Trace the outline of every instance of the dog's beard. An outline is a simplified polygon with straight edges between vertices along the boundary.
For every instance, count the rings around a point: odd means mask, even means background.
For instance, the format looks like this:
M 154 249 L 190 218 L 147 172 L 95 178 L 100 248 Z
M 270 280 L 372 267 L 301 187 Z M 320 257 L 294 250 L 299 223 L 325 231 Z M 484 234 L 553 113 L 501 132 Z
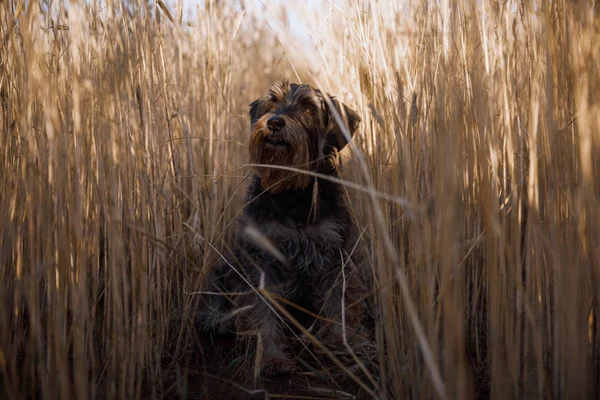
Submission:
M 276 133 L 270 132 L 266 127 L 267 115 L 256 122 L 254 130 L 251 136 L 249 145 L 251 162 L 255 164 L 264 164 L 291 167 L 308 171 L 310 159 L 308 139 L 305 129 L 294 121 L 287 121 L 285 128 Z M 258 167 L 256 172 L 260 175 L 263 188 L 273 193 L 289 190 L 298 190 L 306 188 L 311 183 L 311 176 L 298 171 L 292 171 L 276 168 Z M 272 145 L 267 140 L 276 137 L 282 140 L 282 144 Z

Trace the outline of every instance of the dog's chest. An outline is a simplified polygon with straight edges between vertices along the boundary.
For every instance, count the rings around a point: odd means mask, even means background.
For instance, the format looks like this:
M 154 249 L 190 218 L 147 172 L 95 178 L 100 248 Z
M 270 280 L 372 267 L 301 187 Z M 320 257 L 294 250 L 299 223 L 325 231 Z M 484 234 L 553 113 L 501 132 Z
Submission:
M 321 220 L 331 215 L 331 207 L 320 195 L 314 200 L 311 191 L 296 191 L 287 193 L 280 193 L 276 195 L 264 194 L 258 197 L 247 207 L 246 214 L 259 223 L 263 222 L 267 223 L 276 222 L 286 225 L 304 226 L 317 223 Z

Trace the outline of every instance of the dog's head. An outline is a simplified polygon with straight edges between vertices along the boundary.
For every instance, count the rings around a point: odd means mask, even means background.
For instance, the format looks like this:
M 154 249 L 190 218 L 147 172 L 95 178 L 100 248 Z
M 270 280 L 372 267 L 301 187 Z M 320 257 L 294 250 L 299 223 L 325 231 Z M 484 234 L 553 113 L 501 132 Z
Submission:
M 337 121 L 336 113 L 344 124 L 346 133 L 351 137 L 356 131 L 361 120 L 358 114 L 329 95 L 329 103 L 321 91 L 308 85 L 291 84 L 286 80 L 273 85 L 267 94 L 250 104 L 250 113 L 252 133 L 249 146 L 252 163 L 286 166 L 304 170 L 317 171 L 322 162 L 336 149 L 341 150 L 349 141 Z M 311 176 L 302 173 L 270 168 L 260 168 L 259 172 L 264 188 L 273 192 L 294 189 L 303 189 L 311 183 Z

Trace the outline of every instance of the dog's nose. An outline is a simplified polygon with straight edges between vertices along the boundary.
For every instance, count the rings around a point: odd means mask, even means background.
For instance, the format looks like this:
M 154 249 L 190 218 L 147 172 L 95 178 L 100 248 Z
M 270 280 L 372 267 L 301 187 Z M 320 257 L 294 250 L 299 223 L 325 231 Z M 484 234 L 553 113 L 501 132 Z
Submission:
M 267 125 L 268 129 L 274 132 L 278 131 L 284 127 L 285 125 L 285 119 L 279 116 L 271 116 L 267 121 Z

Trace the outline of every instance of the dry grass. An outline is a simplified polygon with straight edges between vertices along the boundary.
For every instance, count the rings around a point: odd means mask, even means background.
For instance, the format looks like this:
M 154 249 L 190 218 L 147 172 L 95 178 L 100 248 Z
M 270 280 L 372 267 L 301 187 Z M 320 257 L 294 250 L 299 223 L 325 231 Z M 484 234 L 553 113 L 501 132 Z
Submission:
M 600 398 L 600 69 L 600 10 L 594 1 L 494 1 L 384 2 L 322 2 L 319 13 L 291 5 L 285 12 L 272 4 L 206 1 L 193 15 L 179 3 L 90 1 L 73 3 L 6 0 L 0 6 L 0 357 L 0 393 L 9 398 L 184 398 L 190 383 L 190 346 L 197 341 L 190 317 L 202 273 L 217 257 L 212 249 L 227 246 L 232 218 L 240 210 L 247 167 L 248 104 L 281 76 L 318 85 L 349 102 L 364 118 L 352 151 L 345 150 L 345 178 L 369 190 L 347 189 L 372 252 L 372 266 L 379 285 L 376 296 L 382 317 L 377 330 L 379 372 L 376 384 L 364 381 L 380 398 Z M 312 34 L 298 39 L 295 31 Z

